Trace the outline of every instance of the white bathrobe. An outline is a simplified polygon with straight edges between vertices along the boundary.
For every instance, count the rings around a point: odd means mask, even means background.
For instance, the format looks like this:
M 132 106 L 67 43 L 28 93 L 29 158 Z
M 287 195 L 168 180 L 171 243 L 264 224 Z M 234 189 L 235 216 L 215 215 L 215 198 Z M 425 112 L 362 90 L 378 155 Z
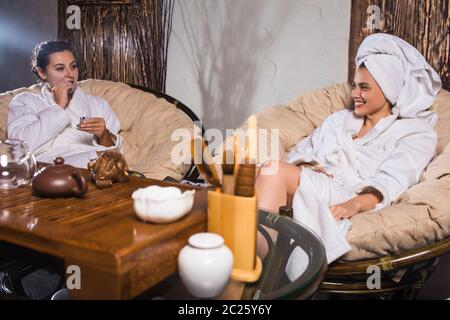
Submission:
M 413 119 L 398 119 L 399 111 L 393 107 L 393 114 L 380 120 L 363 138 L 353 140 L 362 127 L 364 119 L 350 110 L 342 110 L 331 115 L 309 136 L 296 145 L 288 155 L 288 161 L 293 164 L 304 162 L 315 162 L 334 176 L 331 178 L 322 173 L 315 172 L 307 168 L 302 169 L 300 184 L 293 198 L 294 219 L 312 229 L 322 240 L 325 246 L 328 264 L 351 249 L 345 236 L 351 225 L 350 220 L 343 220 L 337 223 L 328 207 L 349 200 L 368 187 L 373 187 L 383 195 L 383 199 L 372 211 L 376 211 L 389 205 L 411 186 L 417 183 L 422 172 L 434 155 L 437 142 L 437 135 L 431 126 L 423 120 Z
M 437 136 L 433 128 L 437 120 L 437 114 L 429 109 L 441 87 L 441 81 L 437 73 L 414 47 L 396 36 L 381 33 L 367 36 L 358 49 L 354 62 L 358 68 L 363 62 L 369 73 L 373 76 L 386 98 L 393 105 L 392 115 L 382 119 L 361 139 L 352 140 L 361 130 L 364 119 L 349 110 L 343 110 L 330 115 L 310 136 L 298 143 L 288 155 L 288 162 L 295 164 L 302 162 L 315 162 L 333 175 L 333 179 L 304 167 L 301 172 L 300 182 L 293 199 L 294 219 L 302 223 L 311 229 L 321 238 L 325 248 L 328 264 L 352 249 L 346 239 L 346 234 L 352 225 L 348 219 L 336 222 L 329 208 L 332 205 L 339 204 L 353 198 L 369 187 L 376 188 L 383 196 L 383 200 L 371 211 L 376 211 L 388 206 L 410 187 L 418 182 L 422 172 L 434 155 L 437 142 Z M 287 274 L 292 281 L 306 269 L 305 254 L 296 249 L 291 256 L 286 269 Z
M 40 93 L 21 93 L 14 97 L 9 107 L 7 133 L 8 138 L 24 140 L 39 161 L 52 163 L 56 157 L 64 157 L 65 163 L 86 169 L 88 161 L 97 157 L 96 151 L 104 151 L 113 149 L 122 150 L 122 138 L 118 133 L 120 129 L 119 120 L 106 101 L 99 97 L 85 94 L 78 86 L 66 109 L 62 109 L 54 100 L 53 96 L 47 85 L 43 85 Z M 100 117 L 105 119 L 106 127 L 113 135 L 114 146 L 105 147 L 98 144 L 94 135 L 77 129 L 81 116 L 88 118 Z

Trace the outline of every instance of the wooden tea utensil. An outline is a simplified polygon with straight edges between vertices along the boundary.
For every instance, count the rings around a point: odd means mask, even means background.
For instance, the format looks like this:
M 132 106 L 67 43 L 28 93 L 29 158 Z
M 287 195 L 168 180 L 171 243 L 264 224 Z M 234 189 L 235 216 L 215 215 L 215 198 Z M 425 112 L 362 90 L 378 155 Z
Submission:
M 221 185 L 219 175 L 217 171 L 217 168 L 215 167 L 213 158 L 209 152 L 208 148 L 204 140 L 203 139 L 201 140 L 202 144 L 202 164 L 203 162 L 206 168 L 207 166 L 207 171 L 211 173 L 212 180 L 216 182 L 215 186 L 218 187 L 218 188 L 220 192 L 220 187 Z M 205 154 L 209 158 L 208 161 L 205 161 Z
M 207 182 L 214 186 L 217 192 L 221 185 L 219 177 L 215 168 L 213 165 L 206 165 L 204 162 L 203 152 L 205 151 L 206 145 L 202 139 L 201 147 L 203 151 L 196 152 L 196 146 L 195 137 L 191 141 L 191 155 L 195 163 L 200 175 L 204 177 Z
M 240 164 L 238 174 L 236 181 L 235 192 L 236 195 L 246 197 L 253 197 L 255 192 L 256 164 Z
M 249 151 L 248 145 L 247 143 L 246 150 L 245 163 L 239 165 L 235 186 L 235 191 L 236 195 L 246 197 L 253 197 L 255 193 L 256 168 L 256 164 L 250 163 L 250 158 L 248 153 Z
M 235 181 L 236 181 L 234 173 L 235 165 L 234 160 L 235 162 L 234 152 L 230 150 L 225 149 L 222 160 L 223 161 L 222 168 L 223 173 L 222 182 L 222 192 L 228 194 L 234 194 L 235 192 Z M 231 158 L 234 161 L 231 163 L 229 163 Z

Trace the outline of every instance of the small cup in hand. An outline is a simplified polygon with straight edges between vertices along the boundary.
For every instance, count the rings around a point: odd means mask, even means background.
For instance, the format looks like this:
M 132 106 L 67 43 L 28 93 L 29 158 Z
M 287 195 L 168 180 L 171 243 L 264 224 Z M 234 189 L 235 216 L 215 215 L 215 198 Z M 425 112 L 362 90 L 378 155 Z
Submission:
M 81 123 L 87 118 L 85 116 L 81 116 L 80 119 L 80 120 L 76 127 L 78 128 L 76 129 L 80 129 Z

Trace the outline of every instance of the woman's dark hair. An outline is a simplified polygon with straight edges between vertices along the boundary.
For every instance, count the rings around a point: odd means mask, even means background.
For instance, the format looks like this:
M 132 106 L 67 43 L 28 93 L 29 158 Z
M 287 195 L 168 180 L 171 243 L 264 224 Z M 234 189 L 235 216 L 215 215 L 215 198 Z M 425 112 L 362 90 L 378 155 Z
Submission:
M 44 81 L 38 76 L 37 68 L 40 68 L 41 70 L 45 70 L 49 63 L 50 59 L 50 55 L 56 52 L 68 51 L 72 52 L 72 48 L 68 42 L 61 40 L 47 40 L 49 41 L 42 42 L 35 46 L 32 53 L 31 65 L 32 71 L 40 82 Z

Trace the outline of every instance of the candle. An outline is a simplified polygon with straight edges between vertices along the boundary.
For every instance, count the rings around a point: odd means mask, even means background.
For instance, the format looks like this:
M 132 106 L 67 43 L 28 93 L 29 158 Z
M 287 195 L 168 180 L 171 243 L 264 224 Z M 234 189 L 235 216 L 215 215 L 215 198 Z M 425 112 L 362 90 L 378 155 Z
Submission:
M 238 142 L 239 137 L 237 136 L 233 136 L 234 148 L 233 152 L 234 156 L 234 175 L 235 179 L 237 177 L 239 165 L 240 159 L 239 140 Z

